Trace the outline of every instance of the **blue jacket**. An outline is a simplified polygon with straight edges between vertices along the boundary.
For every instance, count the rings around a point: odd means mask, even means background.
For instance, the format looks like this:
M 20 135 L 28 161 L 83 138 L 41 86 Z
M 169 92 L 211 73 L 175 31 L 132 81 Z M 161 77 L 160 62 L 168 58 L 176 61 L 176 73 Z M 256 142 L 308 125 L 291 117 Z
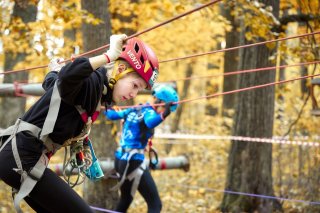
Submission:
M 145 149 L 148 143 L 148 139 L 152 137 L 154 133 L 154 128 L 158 125 L 163 121 L 161 114 L 158 114 L 153 107 L 147 104 L 142 107 L 134 108 L 130 108 L 120 111 L 116 111 L 112 109 L 108 109 L 105 113 L 106 117 L 111 120 L 125 119 L 124 121 L 120 143 L 121 148 L 126 149 Z M 123 153 L 121 149 L 116 151 L 115 156 L 119 159 L 126 160 L 127 154 Z M 141 160 L 145 159 L 143 154 L 135 154 L 132 159 Z

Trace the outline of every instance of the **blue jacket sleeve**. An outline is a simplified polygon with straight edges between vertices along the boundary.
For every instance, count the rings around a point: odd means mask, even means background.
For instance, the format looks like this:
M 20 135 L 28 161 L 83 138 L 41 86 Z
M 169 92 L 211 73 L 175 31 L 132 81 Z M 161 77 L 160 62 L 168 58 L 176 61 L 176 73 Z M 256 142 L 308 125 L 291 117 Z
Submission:
M 130 113 L 132 109 L 129 108 L 124 110 L 118 111 L 116 111 L 112 109 L 109 109 L 104 112 L 105 115 L 108 119 L 113 120 L 123 119 Z
M 147 127 L 151 129 L 152 128 L 154 128 L 160 124 L 163 120 L 161 114 L 159 114 L 153 109 L 149 109 L 145 112 L 144 117 L 144 121 Z

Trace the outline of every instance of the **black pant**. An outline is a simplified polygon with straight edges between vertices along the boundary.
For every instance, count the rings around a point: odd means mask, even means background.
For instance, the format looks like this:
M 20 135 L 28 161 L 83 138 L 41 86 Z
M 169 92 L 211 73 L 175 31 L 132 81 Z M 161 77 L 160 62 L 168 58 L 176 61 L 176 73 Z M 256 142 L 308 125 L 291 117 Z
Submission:
M 139 192 L 143 197 L 147 203 L 148 209 L 148 213 L 157 213 L 161 211 L 162 205 L 158 191 L 155 183 L 150 173 L 149 169 L 147 169 L 143 172 L 138 188 Z M 133 198 L 131 195 L 131 188 L 134 180 L 130 181 L 126 179 L 120 189 L 121 195 L 120 200 L 115 211 L 126 212 L 133 200 Z M 115 162 L 115 168 L 118 173 L 122 176 L 127 163 L 127 161 L 116 159 Z M 129 168 L 127 174 L 128 175 L 135 169 L 140 166 L 142 162 L 137 160 L 130 160 L 129 163 Z
M 30 194 L 25 200 L 30 206 L 33 209 L 37 212 L 44 213 L 68 213 L 79 212 L 84 213 L 93 212 L 89 206 L 82 199 L 69 185 L 52 171 L 50 169 L 46 169 L 41 179 L 39 180 Z M 11 146 L 11 142 L 6 145 L 6 146 L 0 153 L 0 179 L 12 187 L 18 189 L 20 188 L 20 176 L 17 172 L 13 171 L 13 168 L 17 168 L 12 152 Z M 23 167 L 27 172 L 37 162 L 41 154 L 41 149 L 33 149 L 32 151 L 28 149 L 24 149 L 22 144 L 17 146 L 21 159 Z M 34 144 L 31 146 L 38 146 L 38 144 Z

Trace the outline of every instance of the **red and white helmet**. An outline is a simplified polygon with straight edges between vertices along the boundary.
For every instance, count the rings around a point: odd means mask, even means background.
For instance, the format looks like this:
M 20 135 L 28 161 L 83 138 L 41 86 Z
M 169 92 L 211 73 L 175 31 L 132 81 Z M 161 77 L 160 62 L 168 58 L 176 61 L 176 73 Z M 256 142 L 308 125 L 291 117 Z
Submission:
M 145 43 L 143 42 L 139 39 L 135 37 L 134 38 L 128 39 L 119 58 L 124 60 L 128 62 L 133 69 L 146 81 L 148 89 L 151 89 L 158 76 L 159 72 L 159 65 L 158 60 L 155 54 L 151 48 Z

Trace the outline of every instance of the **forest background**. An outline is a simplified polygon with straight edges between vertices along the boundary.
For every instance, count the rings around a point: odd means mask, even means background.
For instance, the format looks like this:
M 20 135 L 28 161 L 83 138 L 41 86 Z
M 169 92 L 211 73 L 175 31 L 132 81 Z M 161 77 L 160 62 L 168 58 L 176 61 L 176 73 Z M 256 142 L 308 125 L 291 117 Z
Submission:
M 159 190 L 165 212 L 319 212 L 319 147 L 309 145 L 319 140 L 319 117 L 313 116 L 317 111 L 316 101 L 319 91 L 312 83 L 311 77 L 277 85 L 209 98 L 203 98 L 182 103 L 176 112 L 156 129 L 156 134 L 166 133 L 226 136 L 244 136 L 252 138 L 267 138 L 278 137 L 290 140 L 304 140 L 304 145 L 260 143 L 237 140 L 216 140 L 166 139 L 155 136 L 153 143 L 161 157 L 187 155 L 190 162 L 190 171 L 174 170 L 152 172 Z M 274 1 L 270 0 L 252 1 L 243 0 L 219 2 L 139 36 L 153 48 L 161 62 L 159 82 L 176 82 L 181 101 L 272 82 L 286 80 L 320 73 L 317 64 L 287 67 L 294 64 L 319 61 L 319 34 L 256 46 L 183 59 L 178 58 L 233 47 L 320 31 L 320 5 L 318 0 L 288 0 Z M 108 44 L 110 35 L 124 33 L 131 35 L 151 27 L 208 2 L 204 1 L 146 0 L 98 0 L 92 1 L 80 0 L 1 0 L 0 5 L 0 72 L 16 70 L 47 64 L 52 57 L 68 58 Z M 119 196 L 117 192 L 109 192 L 109 188 L 115 184 L 115 180 L 109 179 L 94 183 L 87 181 L 76 189 L 90 205 L 110 209 L 114 207 Z M 118 138 L 119 124 L 110 122 L 100 115 L 98 124 L 94 126 L 93 139 L 99 160 L 112 158 Z M 1 96 L 0 101 L 0 128 L 7 128 L 39 97 L 17 97 Z M 1 83 L 40 83 L 48 71 L 45 67 L 11 74 L 0 74 Z M 0 212 L 14 212 L 11 197 L 11 189 L 0 182 Z M 140 195 L 136 196 L 129 212 L 146 212 L 146 205 Z M 238 75 L 222 76 L 225 73 L 274 66 L 285 66 L 261 72 L 254 72 Z M 149 95 L 139 95 L 133 104 L 150 100 Z M 63 151 L 59 151 L 51 163 L 62 162 Z M 283 199 L 261 198 L 262 195 L 281 198 Z M 23 204 L 25 212 L 33 212 L 30 208 Z

